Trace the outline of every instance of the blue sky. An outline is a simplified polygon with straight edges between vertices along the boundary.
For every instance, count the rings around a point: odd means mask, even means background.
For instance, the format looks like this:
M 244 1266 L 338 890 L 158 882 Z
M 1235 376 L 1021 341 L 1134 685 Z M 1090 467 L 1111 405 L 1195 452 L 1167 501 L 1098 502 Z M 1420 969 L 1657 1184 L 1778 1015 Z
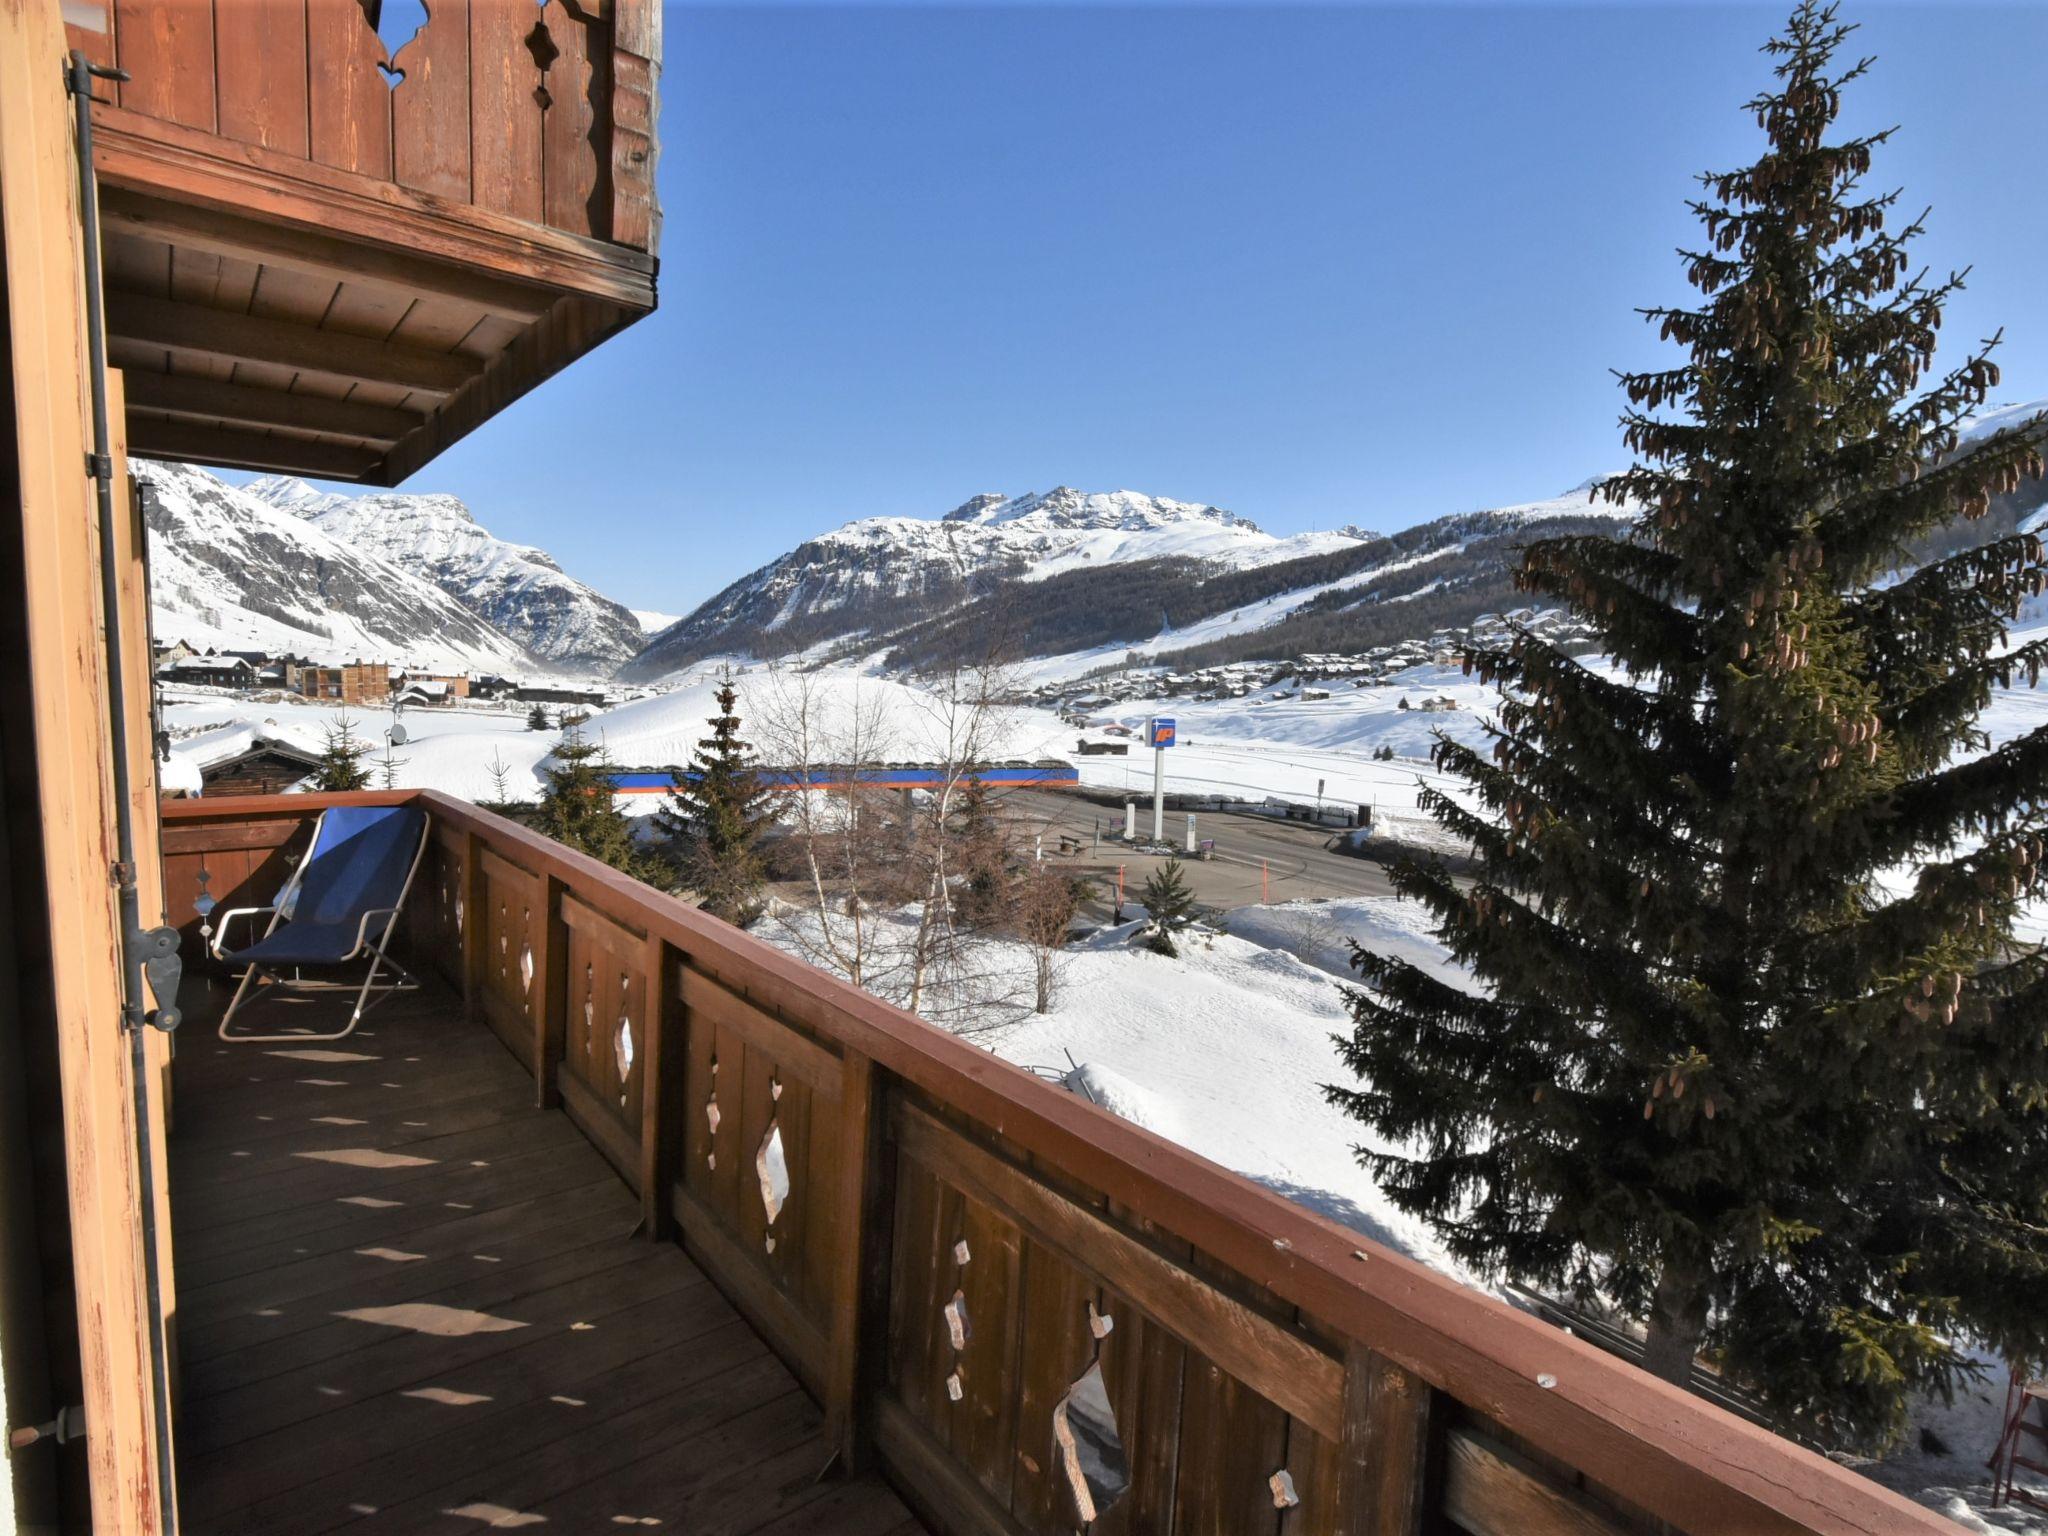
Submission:
M 942 512 L 979 491 L 1131 488 L 1226 506 L 1280 532 L 1357 522 L 1389 531 L 1446 512 L 1550 495 L 1620 462 L 1610 370 L 1661 356 L 1632 307 L 1682 296 L 1673 247 L 1692 234 L 1682 207 L 1692 172 L 1750 159 L 1757 133 L 1739 106 L 1766 77 L 1757 49 L 1786 5 L 1045 6 L 833 5 L 671 9 L 663 97 L 661 309 L 433 463 L 409 487 L 456 491 L 496 533 L 549 547 L 569 570 L 630 604 L 679 612 L 805 537 L 864 514 Z M 1957 342 L 2005 325 L 2006 398 L 2048 395 L 2048 201 L 2039 192 L 2048 128 L 2048 5 L 1852 4 L 1876 73 L 1850 100 L 1851 126 L 1904 125 L 1873 179 L 1935 209 L 1924 260 L 1976 270 L 1944 333 Z

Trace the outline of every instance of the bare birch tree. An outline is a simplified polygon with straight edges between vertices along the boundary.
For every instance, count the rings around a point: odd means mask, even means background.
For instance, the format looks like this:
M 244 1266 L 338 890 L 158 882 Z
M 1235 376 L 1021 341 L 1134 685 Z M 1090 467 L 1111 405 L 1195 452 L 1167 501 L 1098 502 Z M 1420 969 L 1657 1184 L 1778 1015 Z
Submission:
M 793 775 L 784 817 L 804 870 L 803 920 L 779 922 L 790 943 L 807 961 L 875 991 L 889 965 L 876 917 L 893 894 L 883 846 L 883 824 L 872 788 L 861 783 L 862 772 L 888 759 L 894 749 L 881 691 L 855 689 L 850 699 L 831 700 L 815 672 L 771 668 L 750 693 L 763 759 Z
M 1068 940 L 1084 891 L 1084 882 L 1059 871 L 1041 861 L 1034 861 L 1015 885 L 1012 908 L 1014 931 L 1031 956 L 1033 968 L 1033 1008 L 1041 1014 L 1049 1011 L 1060 990 Z
M 921 802 L 910 807 L 909 869 L 919 893 L 916 926 L 907 961 L 905 1006 L 920 1013 L 933 1007 L 932 991 L 958 990 L 990 966 L 975 961 L 987 940 L 963 920 L 960 889 L 972 872 L 966 844 L 970 835 L 965 813 L 976 782 L 1000 755 L 1005 725 L 1004 704 L 1014 691 L 1013 678 L 991 657 L 924 675 L 919 680 L 920 746 L 935 775 Z M 973 1005 L 981 998 L 939 999 L 940 1012 L 955 1002 Z

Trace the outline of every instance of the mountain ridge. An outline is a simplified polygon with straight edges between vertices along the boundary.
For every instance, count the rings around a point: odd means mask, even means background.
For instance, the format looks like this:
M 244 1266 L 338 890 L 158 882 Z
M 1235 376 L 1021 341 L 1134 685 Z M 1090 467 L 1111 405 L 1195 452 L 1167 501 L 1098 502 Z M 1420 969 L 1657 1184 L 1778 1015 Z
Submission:
M 979 494 L 937 518 L 868 517 L 810 539 L 732 584 L 658 636 L 620 672 L 622 678 L 651 682 L 714 654 L 874 656 L 899 669 L 942 666 L 993 645 L 1018 662 L 1071 655 L 1092 665 L 1106 649 L 1154 647 L 1165 636 L 1193 643 L 1280 624 L 1304 603 L 1343 608 L 1332 596 L 1348 586 L 1363 589 L 1357 602 L 1414 600 L 1433 586 L 1465 591 L 1464 601 L 1428 604 L 1429 628 L 1499 606 L 1509 592 L 1504 540 L 1515 531 L 1538 525 L 1560 532 L 1609 527 L 1632 514 L 1571 496 L 1431 520 L 1390 538 L 1351 525 L 1329 532 L 1276 536 L 1232 510 L 1127 491 L 1088 493 L 1063 485 L 1043 494 Z M 1398 617 L 1396 628 L 1423 620 L 1419 609 Z

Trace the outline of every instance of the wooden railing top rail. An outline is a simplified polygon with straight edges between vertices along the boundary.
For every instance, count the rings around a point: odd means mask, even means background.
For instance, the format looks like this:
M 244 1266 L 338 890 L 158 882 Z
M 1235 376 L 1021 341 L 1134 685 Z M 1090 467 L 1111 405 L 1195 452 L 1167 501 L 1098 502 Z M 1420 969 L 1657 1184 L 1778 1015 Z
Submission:
M 589 905 L 667 942 L 758 1004 L 879 1066 L 1087 1185 L 1490 1418 L 1647 1511 L 1691 1533 L 1815 1532 L 1838 1536 L 1951 1530 L 1930 1511 L 1643 1372 L 1552 1326 L 1377 1244 L 1187 1150 L 1059 1089 L 756 938 L 510 821 L 441 793 L 399 791 L 345 796 L 285 796 L 166 802 L 165 829 L 311 815 L 328 804 L 424 803 L 439 823 L 472 834 L 533 872 L 557 878 Z

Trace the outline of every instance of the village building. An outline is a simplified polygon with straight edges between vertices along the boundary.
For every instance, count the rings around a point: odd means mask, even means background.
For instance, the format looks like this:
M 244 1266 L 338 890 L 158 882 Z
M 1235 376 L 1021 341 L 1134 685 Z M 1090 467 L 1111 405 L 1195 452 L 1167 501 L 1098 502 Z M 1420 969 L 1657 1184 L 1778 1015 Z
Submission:
M 472 683 L 469 675 L 460 673 L 438 673 L 406 668 L 398 674 L 394 685 L 396 689 L 417 685 L 426 686 L 444 699 L 465 698 L 471 695 Z
M 389 703 L 392 689 L 391 670 L 387 664 L 356 661 L 339 665 L 307 665 L 299 669 L 297 692 L 309 698 L 362 707 L 382 707 Z
M 457 696 L 450 682 L 445 679 L 404 680 L 395 686 L 389 697 L 394 706 L 443 707 L 451 704 Z
M 160 681 L 176 684 L 236 688 L 253 688 L 258 682 L 258 669 L 242 656 L 209 654 L 192 656 L 170 662 L 159 668 L 156 674 Z
M 321 765 L 320 754 L 304 743 L 280 731 L 254 727 L 241 727 L 208 734 L 211 738 L 173 748 L 175 754 L 197 769 L 203 796 L 279 794 L 302 785 Z
M 579 689 L 562 686 L 532 685 L 513 687 L 511 697 L 517 702 L 531 704 L 582 706 L 601 709 L 608 701 L 608 695 L 602 690 Z

